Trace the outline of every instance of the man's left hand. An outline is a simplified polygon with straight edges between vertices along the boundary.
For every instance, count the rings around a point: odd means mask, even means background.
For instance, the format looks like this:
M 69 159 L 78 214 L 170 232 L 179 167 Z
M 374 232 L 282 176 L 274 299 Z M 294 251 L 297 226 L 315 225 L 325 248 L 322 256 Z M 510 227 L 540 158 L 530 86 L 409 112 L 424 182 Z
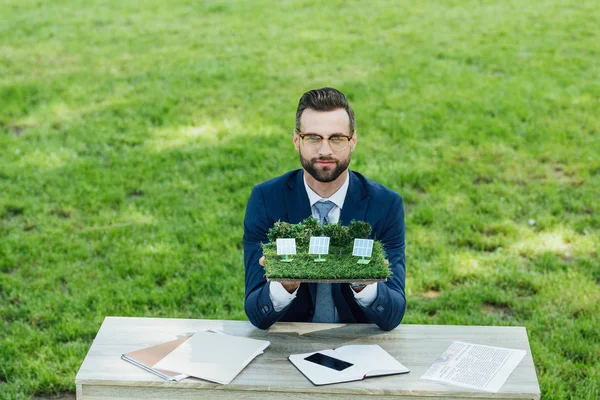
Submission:
M 365 286 L 353 288 L 354 292 L 359 293 L 368 285 L 374 282 L 355 282 L 357 283 Z M 389 261 L 386 259 L 385 258 L 384 263 L 387 265 L 389 265 Z
M 351 287 L 354 292 L 356 293 L 360 293 L 365 287 L 373 282 L 355 282 L 358 284 L 364 285 L 366 286 L 355 287 Z

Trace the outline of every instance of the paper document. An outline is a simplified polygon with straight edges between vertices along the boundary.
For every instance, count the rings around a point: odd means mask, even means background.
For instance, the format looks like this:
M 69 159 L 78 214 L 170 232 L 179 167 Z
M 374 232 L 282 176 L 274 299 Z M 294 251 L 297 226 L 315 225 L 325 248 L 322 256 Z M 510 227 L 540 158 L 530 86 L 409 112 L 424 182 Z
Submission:
M 525 354 L 524 350 L 511 349 L 466 343 L 455 340 L 438 358 L 420 379 L 431 380 L 463 387 L 491 392 L 498 392 L 507 379 L 523 358 Z
M 360 380 L 368 377 L 408 373 L 408 369 L 378 345 L 349 345 L 338 348 L 309 353 L 290 355 L 289 360 L 315 385 L 321 385 Z
M 261 354 L 270 345 L 269 341 L 260 340 L 210 332 L 202 331 L 196 333 L 189 339 L 167 355 L 153 367 L 178 372 L 194 377 L 222 384 L 228 384 L 257 356 Z

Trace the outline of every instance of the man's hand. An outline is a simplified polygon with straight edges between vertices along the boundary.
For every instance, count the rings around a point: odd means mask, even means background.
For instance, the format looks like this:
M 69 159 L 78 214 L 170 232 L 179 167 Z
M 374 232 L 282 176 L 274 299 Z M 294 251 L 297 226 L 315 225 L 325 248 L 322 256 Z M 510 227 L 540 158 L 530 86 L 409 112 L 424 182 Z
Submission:
M 299 282 L 295 282 L 281 281 L 282 286 L 285 288 L 288 293 L 292 293 L 298 288 L 300 284 Z M 262 256 L 259 260 L 259 264 L 264 267 L 265 265 L 264 261 L 266 257 Z
M 360 287 L 355 288 L 353 287 L 352 289 L 354 292 L 359 293 L 368 285 L 372 283 L 373 282 L 358 282 L 356 283 L 364 285 L 366 286 Z M 389 265 L 389 262 L 386 258 L 384 261 L 386 265 Z
M 361 284 L 366 286 L 359 287 L 352 287 L 352 289 L 355 293 L 359 293 L 367 286 L 365 285 L 368 285 L 372 282 L 356 282 L 357 284 Z

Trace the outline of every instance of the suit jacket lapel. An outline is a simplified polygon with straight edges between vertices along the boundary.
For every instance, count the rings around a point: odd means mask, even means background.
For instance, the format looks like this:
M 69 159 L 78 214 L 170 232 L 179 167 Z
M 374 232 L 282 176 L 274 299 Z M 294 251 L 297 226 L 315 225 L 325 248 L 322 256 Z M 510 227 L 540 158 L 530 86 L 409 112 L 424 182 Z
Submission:
M 347 194 L 341 211 L 340 222 L 344 225 L 349 225 L 352 220 L 358 220 L 356 221 L 364 220 L 368 199 L 368 197 L 361 181 L 352 171 L 349 171 L 349 178 L 350 180 Z
M 303 177 L 303 171 L 298 169 L 298 173 L 292 176 L 288 182 L 287 194 L 285 194 L 285 198 L 288 221 L 289 223 L 296 224 L 312 215 L 308 195 L 304 186 Z

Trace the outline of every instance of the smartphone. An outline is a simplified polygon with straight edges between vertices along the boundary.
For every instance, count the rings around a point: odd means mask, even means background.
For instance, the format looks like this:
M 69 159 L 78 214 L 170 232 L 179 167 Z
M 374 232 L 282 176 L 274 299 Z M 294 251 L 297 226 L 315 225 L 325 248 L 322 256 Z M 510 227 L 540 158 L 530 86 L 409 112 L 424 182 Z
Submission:
M 330 368 L 338 371 L 342 371 L 354 365 L 342 360 L 331 357 L 321 353 L 315 353 L 303 359 L 328 368 Z

